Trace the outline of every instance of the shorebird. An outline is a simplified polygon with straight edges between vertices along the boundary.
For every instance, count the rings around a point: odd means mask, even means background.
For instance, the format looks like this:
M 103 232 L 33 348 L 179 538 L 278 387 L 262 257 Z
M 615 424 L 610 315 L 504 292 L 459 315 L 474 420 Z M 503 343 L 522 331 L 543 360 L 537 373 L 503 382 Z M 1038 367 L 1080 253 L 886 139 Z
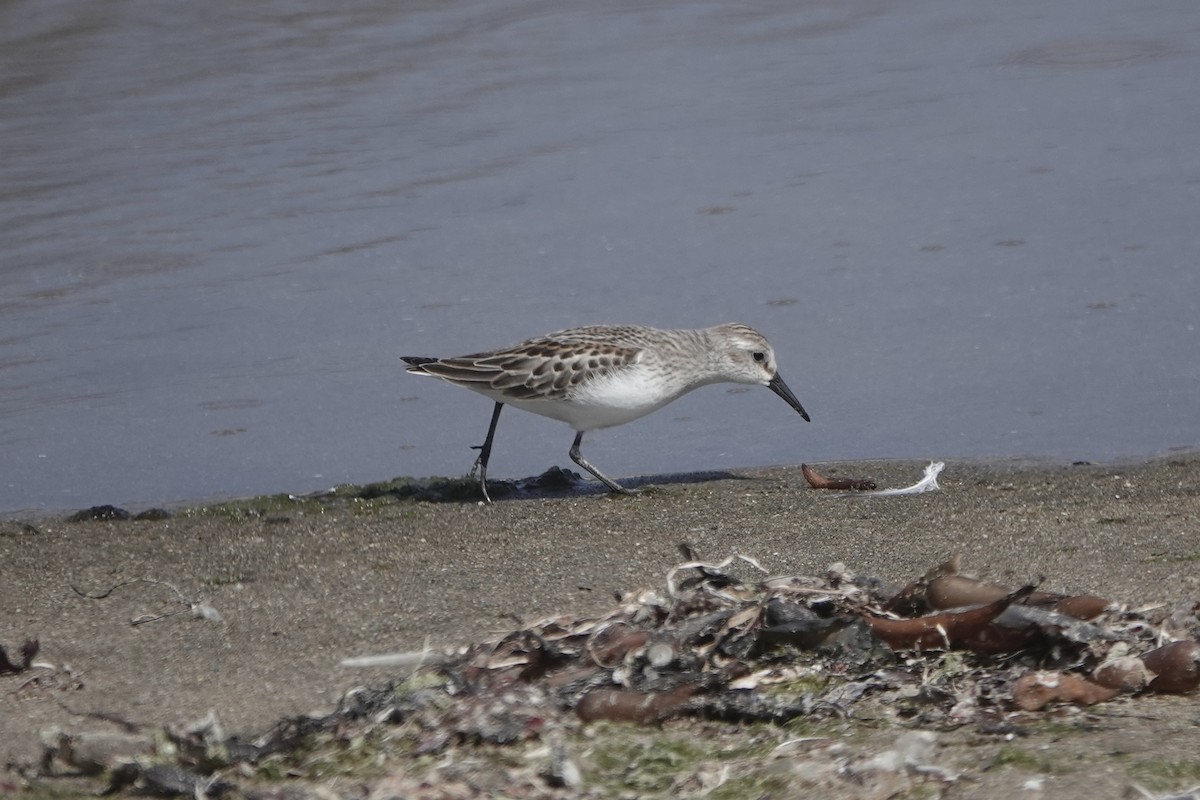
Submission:
M 491 503 L 485 478 L 497 422 L 504 404 L 565 422 L 577 432 L 569 453 L 572 460 L 616 493 L 633 494 L 603 474 L 582 456 L 580 446 L 584 432 L 628 423 L 658 409 L 700 386 L 724 382 L 767 386 L 807 420 L 811 419 L 779 374 L 772 347 L 763 335 L 743 324 L 731 323 L 697 330 L 664 330 L 641 326 L 605 325 L 579 327 L 555 332 L 497 350 L 446 358 L 404 356 L 409 373 L 435 377 L 480 393 L 495 402 L 488 431 L 471 474 L 479 470 L 482 495 Z

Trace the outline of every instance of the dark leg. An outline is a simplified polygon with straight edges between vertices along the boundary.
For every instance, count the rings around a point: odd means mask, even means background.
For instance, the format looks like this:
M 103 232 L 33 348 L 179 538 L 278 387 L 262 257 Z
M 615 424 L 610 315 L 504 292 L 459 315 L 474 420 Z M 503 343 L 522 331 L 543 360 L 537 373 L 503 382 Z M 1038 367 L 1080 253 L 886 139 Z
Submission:
M 582 456 L 580 448 L 583 432 L 579 431 L 576 436 L 569 452 L 570 456 L 575 463 L 589 472 L 602 482 L 613 492 L 628 495 L 636 493 L 621 486 L 604 475 L 594 467 Z
M 495 432 L 499 416 L 504 404 L 496 401 L 484 445 L 472 447 L 480 451 L 471 471 L 471 477 L 475 475 L 477 469 L 480 473 L 480 485 L 483 496 L 488 503 L 492 502 L 487 491 L 486 479 L 487 467 L 491 452 Z

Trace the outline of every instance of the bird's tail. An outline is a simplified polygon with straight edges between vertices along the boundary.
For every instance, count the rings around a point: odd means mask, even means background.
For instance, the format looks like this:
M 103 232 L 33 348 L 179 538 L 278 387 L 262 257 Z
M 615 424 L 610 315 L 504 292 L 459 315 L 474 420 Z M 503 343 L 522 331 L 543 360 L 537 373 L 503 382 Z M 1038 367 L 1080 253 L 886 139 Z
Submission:
M 430 357 L 402 356 L 401 360 L 410 365 L 407 369 L 408 372 L 425 373 L 423 365 L 438 361 L 438 359 Z

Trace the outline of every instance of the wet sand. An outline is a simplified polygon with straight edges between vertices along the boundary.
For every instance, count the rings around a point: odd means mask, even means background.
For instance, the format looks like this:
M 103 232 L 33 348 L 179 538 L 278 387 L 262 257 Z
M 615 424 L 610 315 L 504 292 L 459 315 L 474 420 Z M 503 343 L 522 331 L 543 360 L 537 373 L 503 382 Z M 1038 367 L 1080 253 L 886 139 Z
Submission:
M 386 679 L 388 670 L 349 670 L 338 665 L 345 657 L 462 644 L 514 628 L 514 620 L 565 613 L 584 615 L 610 609 L 615 594 L 662 585 L 685 540 L 703 557 L 717 561 L 735 552 L 752 556 L 773 574 L 812 574 L 835 562 L 901 584 L 957 553 L 966 572 L 1012 584 L 1042 577 L 1047 590 L 1093 593 L 1135 606 L 1200 598 L 1200 454 L 1185 454 L 1144 463 L 1116 465 L 949 463 L 939 479 L 942 490 L 910 498 L 842 498 L 808 488 L 797 467 L 750 470 L 729 475 L 645 479 L 658 488 L 635 499 L 594 494 L 503 500 L 490 507 L 475 503 L 407 503 L 322 509 L 314 504 L 270 505 L 259 515 L 181 513 L 160 521 L 66 522 L 60 519 L 0 520 L 0 642 L 12 653 L 27 636 L 41 640 L 40 660 L 71 671 L 0 676 L 0 755 L 6 763 L 36 760 L 38 732 L 54 724 L 70 731 L 95 729 L 103 723 L 68 712 L 109 712 L 145 725 L 191 721 L 214 709 L 229 732 L 260 733 L 284 716 L 330 709 L 345 689 Z M 820 465 L 829 475 L 873 478 L 882 487 L 910 485 L 921 476 L 924 461 Z M 1159 714 L 1159 730 L 1174 724 L 1196 739 L 1196 693 L 1183 697 L 1130 700 L 1123 713 Z M 180 597 L 219 611 L 222 622 L 205 621 L 188 613 Z M 1137 736 L 1124 743 L 1126 755 L 1156 747 L 1156 739 Z M 1085 796 L 1086 784 L 1072 779 L 1056 797 Z M 1124 759 L 1108 761 L 1105 781 L 1122 780 Z M 99 599 L 84 597 L 143 577 Z M 1124 724 L 1100 711 L 1102 728 Z M 136 617 L 184 612 L 135 625 Z

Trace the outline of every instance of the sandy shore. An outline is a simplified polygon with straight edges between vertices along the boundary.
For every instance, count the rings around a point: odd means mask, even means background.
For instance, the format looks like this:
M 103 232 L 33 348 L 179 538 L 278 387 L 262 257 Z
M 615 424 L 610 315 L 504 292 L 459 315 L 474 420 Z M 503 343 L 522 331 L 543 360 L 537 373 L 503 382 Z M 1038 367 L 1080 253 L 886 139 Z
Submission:
M 504 500 L 495 504 L 406 503 L 324 509 L 315 504 L 264 504 L 262 513 L 177 514 L 165 520 L 116 522 L 0 521 L 0 642 L 12 653 L 27 636 L 41 640 L 40 661 L 71 669 L 26 685 L 31 673 L 0 677 L 0 749 L 5 763 L 36 760 L 38 732 L 52 725 L 78 731 L 102 724 L 70 712 L 103 711 L 144 724 L 190 721 L 213 709 L 229 731 L 261 732 L 283 716 L 330 708 L 347 687 L 386 679 L 388 672 L 339 668 L 343 657 L 464 643 L 514 627 L 514 618 L 599 613 L 611 607 L 615 593 L 662 585 L 667 569 L 680 561 L 678 543 L 688 541 L 705 558 L 750 554 L 775 574 L 814 574 L 834 562 L 899 583 L 958 553 L 967 572 L 1011 584 L 1043 576 L 1046 589 L 1097 594 L 1135 606 L 1200 598 L 1200 456 L 1192 454 L 1129 465 L 947 464 L 938 492 L 913 497 L 844 499 L 808 488 L 797 467 L 751 470 L 728 476 L 663 479 L 653 492 L 634 498 L 588 495 Z M 1135 712 L 1158 719 L 1151 728 L 1200 738 L 1200 708 L 1195 695 L 1130 701 L 1116 717 L 1098 711 L 1099 727 L 1119 732 Z M 828 465 L 829 474 L 873 478 L 882 486 L 905 486 L 921 477 L 920 461 Z M 1121 770 L 1159 745 L 1158 737 L 1127 736 L 1121 758 L 1094 755 L 1105 764 L 1102 787 L 1133 780 Z M 184 613 L 134 625 L 135 618 L 186 610 L 180 598 L 216 609 L 223 621 L 206 621 Z M 1068 775 L 1053 797 L 1117 796 L 1091 789 L 1079 775 Z M 85 597 L 137 579 L 152 579 L 120 586 L 101 600 Z

